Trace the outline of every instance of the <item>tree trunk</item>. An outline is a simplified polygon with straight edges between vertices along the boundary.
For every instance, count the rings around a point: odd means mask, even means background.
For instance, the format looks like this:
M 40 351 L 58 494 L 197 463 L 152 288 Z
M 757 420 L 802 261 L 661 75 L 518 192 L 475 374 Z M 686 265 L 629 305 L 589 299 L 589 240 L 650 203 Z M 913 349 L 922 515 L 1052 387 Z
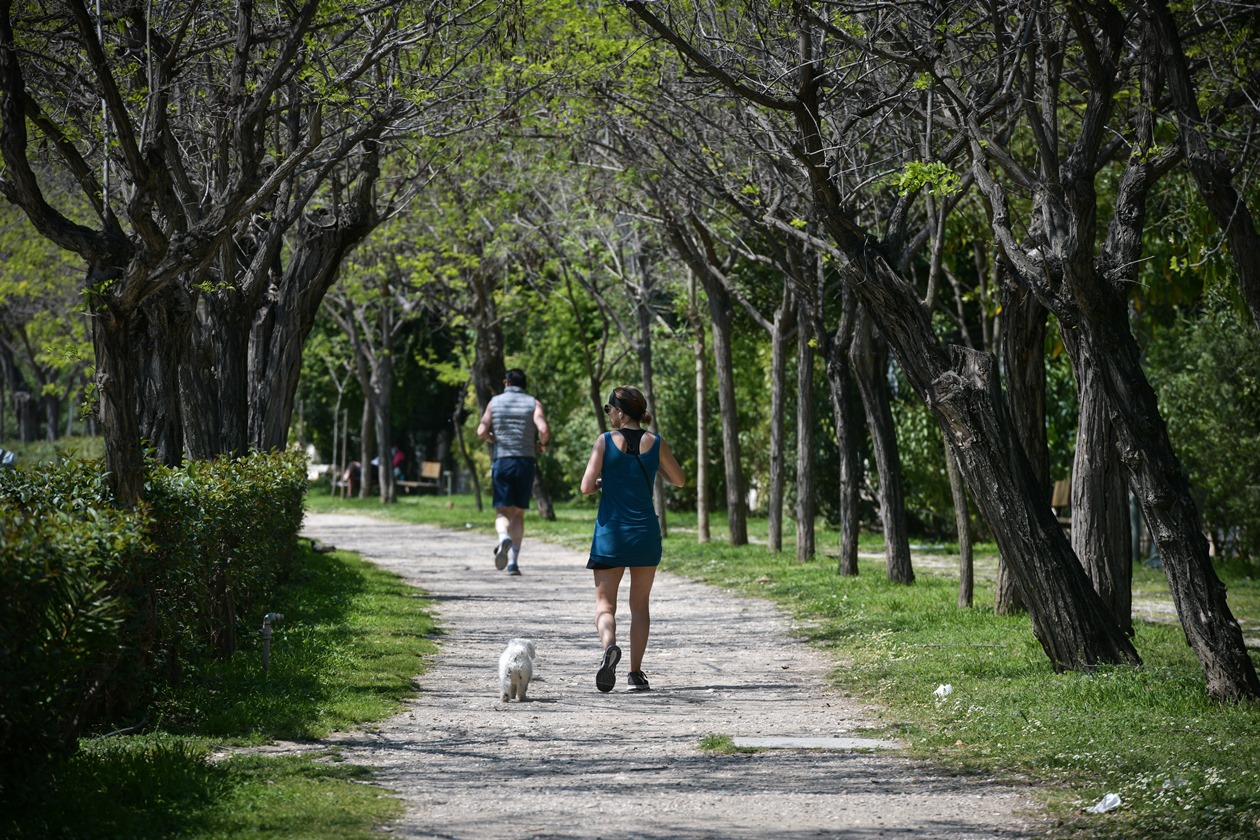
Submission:
M 640 363 L 642 389 L 648 409 L 652 417 L 649 427 L 653 434 L 660 435 L 654 390 L 653 346 L 651 336 L 652 313 L 649 300 L 650 290 L 640 286 L 635 286 L 635 307 L 637 331 L 635 345 Z M 664 483 L 658 471 L 653 477 L 653 501 L 662 538 L 668 536 L 668 529 L 664 493 Z M 633 262 L 638 265 L 637 255 Z M 554 512 L 550 516 L 554 520 Z
M 905 513 L 904 492 L 899 454 L 887 383 L 888 363 L 887 344 L 875 332 L 875 325 L 863 307 L 859 307 L 857 328 L 855 332 L 852 355 L 857 380 L 871 437 L 879 478 L 880 513 L 883 525 L 887 576 L 890 581 L 908 584 L 914 581 Z
M 1046 437 L 1046 374 L 1044 356 L 1047 311 L 1030 291 L 1018 285 L 1005 271 L 1002 286 L 1002 355 L 1006 377 L 1006 392 L 1009 415 L 1013 418 L 1016 434 L 1047 505 L 1050 501 L 1049 455 Z M 1003 557 L 999 555 L 995 594 L 995 613 L 1012 614 L 1023 610 L 1023 602 Z
M 705 286 L 711 322 L 713 349 L 717 379 L 726 483 L 726 495 L 730 542 L 732 546 L 747 545 L 746 504 L 742 468 L 732 356 L 732 308 L 730 296 L 723 285 L 716 281 L 705 281 Z
M 1073 333 L 1087 359 L 1095 360 L 1099 387 L 1106 396 L 1106 408 L 1135 494 L 1154 536 L 1187 639 L 1204 669 L 1209 697 L 1226 702 L 1260 698 L 1260 681 L 1247 651 L 1240 628 L 1226 601 L 1226 589 L 1214 572 L 1196 506 L 1158 409 L 1156 397 L 1139 363 L 1140 351 L 1128 328 L 1123 305 L 1095 309 L 1095 321 L 1084 317 Z M 1067 346 L 1072 353 L 1076 341 Z
M 370 393 L 375 421 L 375 432 L 378 467 L 376 471 L 379 483 L 379 496 L 382 504 L 394 504 L 397 499 L 392 459 L 393 437 L 390 425 L 392 398 L 393 370 L 392 357 L 392 343 L 389 339 L 390 332 L 384 328 L 380 337 L 384 340 L 374 361 Z
M 1140 661 L 1135 649 L 1113 621 L 1082 571 L 1048 506 L 1044 505 L 1033 475 L 1006 416 L 992 358 L 963 348 L 942 346 L 913 287 L 892 266 L 877 240 L 853 221 L 835 175 L 833 150 L 837 138 L 822 135 L 821 84 L 816 63 L 808 54 L 798 64 L 792 99 L 770 104 L 791 111 L 795 130 L 790 142 L 795 157 L 808 176 L 816 213 L 847 262 L 836 266 L 846 286 L 864 304 L 896 355 L 912 386 L 929 407 L 959 459 L 960 468 L 983 515 L 990 524 L 1020 588 L 1026 597 L 1033 630 L 1055 669 L 1088 669 L 1098 665 Z M 684 53 L 695 56 L 699 51 L 639 2 L 627 6 L 637 17 Z M 757 99 L 731 78 L 715 72 L 711 75 L 736 96 Z M 804 54 L 814 45 L 808 37 L 797 39 Z M 702 55 L 698 67 L 710 68 Z
M 123 505 L 134 506 L 142 499 L 144 483 L 144 460 L 137 407 L 137 395 L 130 349 L 130 320 L 120 316 L 99 296 L 90 293 L 89 302 L 92 309 L 93 343 L 95 353 L 98 414 L 104 434 L 105 461 L 111 487 L 117 500 Z M 93 289 L 98 279 L 90 274 L 87 287 Z
M 473 487 L 476 506 L 479 513 L 484 510 L 480 480 L 473 461 L 465 442 L 463 430 L 466 414 L 464 408 L 469 382 L 466 381 L 458 396 L 455 409 L 452 415 L 452 423 L 460 454 Z
M 786 378 L 786 360 L 791 316 L 786 299 L 775 313 L 771 334 L 770 401 L 769 417 L 770 429 L 769 469 L 767 498 L 768 510 L 768 535 L 769 551 L 777 553 L 782 550 L 784 492 L 786 476 L 784 432 L 785 428 Z
M 55 442 L 58 432 L 61 401 L 55 394 L 45 393 L 40 401 L 43 409 L 45 430 L 45 441 L 50 442 Z
M 959 608 L 968 608 L 972 605 L 974 590 L 974 568 L 972 538 L 966 491 L 960 474 L 955 455 L 947 443 L 944 453 L 955 512 L 956 533 L 959 546 L 959 586 L 957 603 Z
M 354 195 L 334 212 L 314 211 L 303 215 L 289 261 L 281 272 L 273 265 L 263 270 L 256 259 L 251 270 L 265 272 L 271 283 L 253 304 L 247 351 L 248 389 L 248 445 L 263 452 L 286 447 L 301 368 L 303 348 L 315 322 L 322 301 L 337 279 L 344 258 L 380 224 L 380 217 L 373 205 L 371 187 L 377 176 L 374 151 L 360 167 Z
M 365 384 L 364 391 L 365 397 L 361 417 L 361 443 L 360 448 L 361 480 L 359 490 L 359 498 L 366 499 L 371 497 L 374 493 L 375 473 L 371 463 L 377 452 L 375 412 L 373 402 L 370 398 L 370 387 Z
M 9 346 L 4 343 L 0 343 L 3 355 L 4 379 L 10 393 L 17 427 L 17 439 L 25 443 L 33 442 L 38 420 L 28 384 Z M 0 406 L 0 416 L 3 416 L 3 406 Z M 1 441 L 5 436 L 0 436 Z
M 480 316 L 473 322 L 476 335 L 472 373 L 473 388 L 480 410 L 484 411 L 490 400 L 502 390 L 506 372 L 504 357 L 504 337 L 497 315 L 493 299 L 493 289 L 480 280 L 471 283 Z
M 814 463 L 815 448 L 814 435 L 814 361 L 813 334 L 809 328 L 810 320 L 805 316 L 798 319 L 797 340 L 797 385 L 796 436 L 797 440 L 796 467 L 796 558 L 799 563 L 812 560 L 816 553 L 814 520 L 816 515 Z
M 131 326 L 131 359 L 135 370 L 140 432 L 158 462 L 170 466 L 182 464 L 185 449 L 184 422 L 185 408 L 181 405 L 180 370 L 187 356 L 190 328 L 190 309 L 188 297 L 172 283 L 136 310 L 129 319 Z
M 1128 518 L 1128 498 L 1116 445 L 1116 436 L 1107 416 L 1105 400 L 1092 369 L 1077 372 L 1079 400 L 1078 424 L 1075 459 L 1072 476 L 1071 519 L 1071 543 L 1099 595 L 1111 611 L 1121 629 L 1132 636 L 1131 600 L 1130 525 Z
M 858 557 L 860 522 L 858 503 L 862 471 L 858 453 L 858 439 L 861 429 L 857 405 L 857 389 L 851 372 L 850 353 L 856 321 L 856 299 L 849 290 L 841 288 L 842 316 L 835 332 L 828 335 L 825 359 L 839 453 L 839 473 L 840 495 L 838 502 L 840 529 L 840 554 L 837 571 L 841 576 L 855 576 L 859 574 Z
M 708 424 L 705 332 L 697 305 L 696 273 L 689 270 L 689 314 L 694 336 L 692 346 L 695 370 L 696 450 L 696 486 L 697 538 L 699 543 L 707 543 L 711 540 L 709 514 L 710 506 L 708 490 L 708 453 L 707 432 Z
M 852 223 L 831 204 L 835 196 L 828 196 L 827 215 L 834 236 L 854 260 L 844 271 L 846 284 L 858 295 L 897 354 L 909 381 L 927 404 L 959 459 L 959 466 L 979 509 L 994 529 L 995 537 L 1026 600 L 1033 631 L 1055 670 L 1090 669 L 1102 664 L 1139 663 L 1140 657 L 1094 591 L 1049 508 L 1007 417 L 992 356 L 958 347 L 941 347 L 913 291 L 863 236 L 857 244 Z
M 551 497 L 542 480 L 539 472 L 535 470 L 533 489 L 534 498 L 538 514 L 544 519 L 548 521 L 555 521 L 556 517 Z
M 249 450 L 250 395 L 251 385 L 247 371 L 250 325 L 250 313 L 237 290 L 205 293 L 198 302 L 189 337 L 190 352 L 180 370 L 180 389 L 184 405 L 183 429 L 190 458 L 205 459 L 221 455 L 240 457 Z

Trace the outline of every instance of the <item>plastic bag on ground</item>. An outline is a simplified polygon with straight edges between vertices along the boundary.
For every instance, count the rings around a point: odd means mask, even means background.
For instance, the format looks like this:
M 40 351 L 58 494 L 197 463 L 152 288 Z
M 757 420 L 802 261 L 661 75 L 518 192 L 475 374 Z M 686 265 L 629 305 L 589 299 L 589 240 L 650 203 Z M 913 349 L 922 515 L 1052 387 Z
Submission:
M 1085 812 L 1099 814 L 1106 813 L 1116 809 L 1121 805 L 1121 799 L 1117 794 L 1108 792 L 1103 797 L 1103 798 L 1093 805 L 1085 809 Z

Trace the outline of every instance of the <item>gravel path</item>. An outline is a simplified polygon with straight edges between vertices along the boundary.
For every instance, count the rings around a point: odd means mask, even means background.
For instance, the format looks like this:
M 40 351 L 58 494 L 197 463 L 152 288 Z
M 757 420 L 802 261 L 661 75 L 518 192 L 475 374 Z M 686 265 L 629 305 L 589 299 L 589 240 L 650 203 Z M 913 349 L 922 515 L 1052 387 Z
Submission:
M 843 837 L 987 838 L 1035 836 L 1044 825 L 1026 791 L 975 777 L 961 777 L 893 751 L 776 749 L 736 755 L 709 754 L 697 748 L 705 735 L 845 737 L 879 724 L 861 702 L 828 688 L 825 678 L 833 663 L 793 637 L 790 621 L 772 604 L 738 597 L 661 572 L 653 591 L 653 628 L 644 667 L 653 691 L 627 693 L 623 658 L 614 692 L 601 695 L 593 685 L 600 650 L 593 625 L 593 584 L 581 553 L 528 538 L 521 556 L 521 578 L 494 570 L 490 540 L 484 536 L 339 514 L 307 514 L 304 535 L 361 555 L 424 590 L 445 631 L 434 666 L 419 679 L 421 693 L 402 714 L 367 730 L 333 736 L 347 760 L 376 767 L 379 783 L 404 797 L 407 815 L 385 829 L 397 836 L 435 838 L 774 838 Z M 507 640 L 518 635 L 534 639 L 539 655 L 529 703 L 500 702 L 496 661 Z M 619 642 L 628 646 L 627 580 L 620 599 Z

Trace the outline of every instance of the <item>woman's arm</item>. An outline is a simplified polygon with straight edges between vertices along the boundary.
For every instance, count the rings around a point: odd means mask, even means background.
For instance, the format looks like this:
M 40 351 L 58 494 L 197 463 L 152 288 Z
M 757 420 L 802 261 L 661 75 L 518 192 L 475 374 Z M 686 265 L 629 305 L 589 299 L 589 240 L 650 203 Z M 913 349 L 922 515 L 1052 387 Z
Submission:
M 685 482 L 685 476 L 680 466 L 677 462 L 664 438 L 660 439 L 660 464 L 659 471 L 664 477 L 667 482 L 675 486 L 683 486 Z
M 604 440 L 605 436 L 601 434 L 596 438 L 588 464 L 580 485 L 580 491 L 585 495 L 589 495 L 595 492 L 598 488 L 597 482 L 601 475 L 605 444 Z

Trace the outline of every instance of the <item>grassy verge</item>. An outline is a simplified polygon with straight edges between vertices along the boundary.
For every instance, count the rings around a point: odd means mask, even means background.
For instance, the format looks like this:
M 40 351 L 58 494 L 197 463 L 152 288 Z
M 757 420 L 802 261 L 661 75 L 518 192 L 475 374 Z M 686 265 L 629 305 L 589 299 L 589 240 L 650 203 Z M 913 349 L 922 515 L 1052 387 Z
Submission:
M 994 615 L 992 589 L 982 573 L 971 610 L 956 609 L 956 586 L 947 557 L 920 566 L 917 583 L 908 587 L 887 583 L 880 560 L 863 561 L 858 578 L 838 578 L 833 556 L 798 565 L 790 548 L 778 556 L 757 545 L 734 549 L 720 541 L 697 545 L 692 517 L 672 515 L 664 567 L 714 585 L 779 601 L 799 618 L 809 639 L 832 652 L 838 664 L 832 678 L 838 686 L 884 705 L 888 730 L 911 743 L 915 752 L 961 769 L 1030 782 L 1042 790 L 1064 836 L 1132 838 L 1186 836 L 1256 837 L 1260 832 L 1260 706 L 1223 707 L 1207 701 L 1201 671 L 1175 621 L 1138 620 L 1135 643 L 1145 663 L 1141 668 L 1108 669 L 1093 675 L 1053 673 L 1025 618 Z M 469 497 L 409 497 L 386 509 L 373 500 L 341 502 L 316 493 L 311 508 L 363 511 L 404 520 L 483 530 L 492 541 L 491 511 L 477 512 Z M 579 549 L 589 544 L 592 508 L 560 506 L 554 524 L 529 516 L 527 537 L 546 537 Z M 1260 617 L 1260 584 L 1245 573 L 1223 572 L 1233 610 L 1246 628 L 1255 628 Z M 1135 569 L 1135 593 L 1143 599 L 1168 599 L 1161 572 Z M 1081 813 L 1108 792 L 1120 794 L 1121 809 L 1101 816 Z M 938 700 L 933 691 L 941 684 L 952 685 L 952 693 Z M 753 540 L 764 536 L 764 521 L 752 521 Z M 721 735 L 713 735 L 709 749 L 722 749 Z M 878 550 L 878 541 L 867 537 L 863 549 Z M 721 521 L 714 524 L 714 540 L 721 539 Z M 978 562 L 992 567 L 990 555 Z
M 352 838 L 378 836 L 374 828 L 398 815 L 402 805 L 377 787 L 362 784 L 367 771 L 338 763 L 336 753 L 274 757 L 223 751 L 222 745 L 251 745 L 277 739 L 317 738 L 355 723 L 380 719 L 401 708 L 428 656 L 434 652 L 437 630 L 413 588 L 351 554 L 306 552 L 295 578 L 274 607 L 286 617 L 275 626 L 269 673 L 263 674 L 258 635 L 243 640 L 236 656 L 186 676 L 181 688 L 158 699 L 145 735 L 85 739 L 78 753 L 58 774 L 44 798 L 0 815 L 0 837 Z

